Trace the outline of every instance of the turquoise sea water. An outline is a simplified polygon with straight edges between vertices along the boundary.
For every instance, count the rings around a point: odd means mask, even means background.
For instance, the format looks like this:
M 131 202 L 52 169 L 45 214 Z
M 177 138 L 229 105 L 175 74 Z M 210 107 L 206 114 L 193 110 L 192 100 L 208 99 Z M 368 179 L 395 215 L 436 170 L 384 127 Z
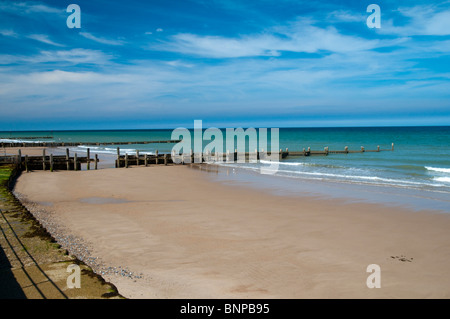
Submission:
M 300 151 L 304 148 L 314 150 L 322 150 L 327 146 L 331 150 L 343 150 L 347 145 L 350 150 L 360 150 L 362 145 L 367 150 L 376 149 L 378 145 L 383 149 L 391 149 L 391 143 L 395 143 L 395 151 L 371 152 L 347 154 L 329 154 L 328 156 L 290 157 L 281 161 L 276 172 L 266 178 L 283 178 L 295 181 L 306 180 L 317 182 L 324 181 L 339 185 L 374 186 L 394 189 L 398 192 L 407 190 L 443 201 L 444 207 L 450 203 L 450 126 L 445 127 L 401 127 L 345 128 L 279 128 L 279 147 L 283 149 L 289 148 L 290 151 Z M 23 137 L 53 135 L 46 141 L 65 142 L 98 142 L 168 140 L 172 139 L 172 130 L 125 130 L 121 131 L 76 131 L 32 132 L 0 132 L 0 137 L 7 142 L 13 137 L 19 140 Z M 136 148 L 142 153 L 153 154 L 157 148 L 160 153 L 169 153 L 175 144 L 128 144 L 120 146 L 122 153 L 127 152 L 134 155 Z M 222 163 L 221 166 L 259 174 L 261 167 L 268 164 L 259 162 L 234 164 Z M 111 153 L 111 159 L 116 153 L 116 146 L 90 146 L 91 154 L 107 155 Z M 70 148 L 72 152 L 84 153 L 86 146 Z M 270 133 L 267 141 L 270 143 Z M 210 141 L 204 141 L 205 146 Z M 223 129 L 224 139 L 226 135 Z

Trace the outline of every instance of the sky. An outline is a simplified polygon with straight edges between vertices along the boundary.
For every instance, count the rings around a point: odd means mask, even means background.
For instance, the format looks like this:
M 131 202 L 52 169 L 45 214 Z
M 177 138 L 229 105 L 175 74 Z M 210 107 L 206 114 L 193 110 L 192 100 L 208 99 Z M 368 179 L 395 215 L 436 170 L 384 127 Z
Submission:
M 195 120 L 203 120 L 203 127 L 297 127 L 450 125 L 450 1 L 371 1 L 235 0 L 164 0 L 138 1 L 86 0 L 22 1 L 0 0 L 0 130 L 138 129 L 192 127 Z M 67 19 L 73 13 L 66 10 L 71 3 L 80 6 L 80 28 L 68 28 Z M 366 10 L 371 3 L 380 7 L 380 28 L 368 28 L 367 19 L 373 13 Z

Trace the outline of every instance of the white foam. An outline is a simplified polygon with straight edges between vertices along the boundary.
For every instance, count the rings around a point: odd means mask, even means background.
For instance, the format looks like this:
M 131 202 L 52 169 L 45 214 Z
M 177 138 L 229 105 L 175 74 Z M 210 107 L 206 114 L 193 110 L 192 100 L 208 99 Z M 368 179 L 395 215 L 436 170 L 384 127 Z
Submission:
M 428 167 L 427 166 L 425 167 L 427 170 L 434 171 L 444 173 L 450 173 L 450 168 L 444 168 Z
M 14 139 L 10 139 L 2 138 L 4 139 L 0 139 L 0 144 L 1 142 L 6 143 L 49 143 L 53 141 L 45 141 L 31 140 L 33 141 L 27 140 Z
M 304 166 L 309 164 L 303 163 L 285 162 L 274 161 L 260 160 L 260 163 L 265 164 L 272 164 L 277 163 L 278 165 L 295 166 Z
M 450 183 L 450 177 L 436 177 L 433 179 L 439 182 Z
M 91 152 L 101 154 L 111 154 L 116 155 L 117 153 L 117 149 L 115 148 L 102 147 L 92 146 L 81 145 L 74 147 L 70 148 L 70 149 L 73 153 L 74 151 L 87 152 L 88 147 L 89 148 Z M 120 150 L 121 155 L 127 154 L 130 155 L 135 155 L 136 153 L 136 149 L 132 149 L 130 148 L 126 149 L 122 148 Z M 140 151 L 139 154 L 142 155 L 154 155 L 155 153 L 151 151 Z
M 426 186 L 435 187 L 439 187 L 446 186 L 442 184 L 419 182 L 397 179 L 392 179 L 373 176 L 349 175 L 318 172 L 307 172 L 290 170 L 286 170 L 274 168 L 267 168 L 264 170 L 273 172 L 276 174 L 281 174 L 288 177 L 302 176 L 302 178 L 322 180 L 328 179 L 331 180 L 337 180 L 351 182 L 355 182 L 371 184 L 376 184 L 406 187 L 422 187 Z M 256 166 L 249 166 L 232 163 L 230 164 L 225 164 L 228 166 L 246 169 L 254 171 L 258 171 L 261 169 Z M 450 178 L 443 177 L 441 178 L 435 178 L 434 181 L 445 182 L 450 182 Z M 269 160 L 267 163 L 271 163 Z

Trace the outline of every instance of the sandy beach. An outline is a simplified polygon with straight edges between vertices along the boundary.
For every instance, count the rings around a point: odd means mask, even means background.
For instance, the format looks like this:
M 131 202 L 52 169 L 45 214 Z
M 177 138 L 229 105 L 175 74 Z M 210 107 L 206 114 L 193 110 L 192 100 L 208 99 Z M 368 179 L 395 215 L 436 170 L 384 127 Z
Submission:
M 20 149 L 22 156 L 28 155 L 29 156 L 42 156 L 44 148 L 46 150 L 50 149 L 49 148 L 43 147 L 6 147 L 4 148 L 0 148 L 0 154 L 5 155 L 18 155 L 18 152 Z M 48 152 L 47 150 L 47 154 L 49 154 Z
M 105 279 L 115 284 L 122 295 L 131 298 L 450 298 L 450 245 L 450 219 L 448 215 L 429 212 L 415 212 L 372 204 L 351 203 L 308 197 L 283 197 L 244 187 L 232 187 L 224 183 L 212 182 L 209 173 L 184 166 L 154 166 L 74 172 L 39 172 L 23 173 L 16 183 L 15 192 L 36 204 L 33 209 L 41 210 L 72 235 L 82 239 L 90 248 L 90 254 L 105 265 L 128 270 L 140 278 L 104 273 Z M 369 264 L 378 264 L 381 268 L 381 288 L 368 289 L 365 281 L 370 274 L 366 270 Z

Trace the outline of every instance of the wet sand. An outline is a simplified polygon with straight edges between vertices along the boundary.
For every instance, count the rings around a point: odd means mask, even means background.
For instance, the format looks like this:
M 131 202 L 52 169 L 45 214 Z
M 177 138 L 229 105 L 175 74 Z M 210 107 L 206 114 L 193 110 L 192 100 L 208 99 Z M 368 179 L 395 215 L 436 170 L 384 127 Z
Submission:
M 106 274 L 105 279 L 116 285 L 122 295 L 131 298 L 450 298 L 450 231 L 450 215 L 431 212 L 417 212 L 375 204 L 352 203 L 308 197 L 279 196 L 260 190 L 231 186 L 224 183 L 212 182 L 207 172 L 192 169 L 186 166 L 148 167 L 72 172 L 41 172 L 23 173 L 16 185 L 15 191 L 31 201 L 39 203 L 38 208 L 46 211 L 69 232 L 91 245 L 90 253 L 107 265 L 129 269 L 132 273 L 142 274 L 142 279 Z M 365 271 L 369 264 L 378 264 L 381 268 L 381 288 L 369 289 L 365 283 L 370 274 Z

